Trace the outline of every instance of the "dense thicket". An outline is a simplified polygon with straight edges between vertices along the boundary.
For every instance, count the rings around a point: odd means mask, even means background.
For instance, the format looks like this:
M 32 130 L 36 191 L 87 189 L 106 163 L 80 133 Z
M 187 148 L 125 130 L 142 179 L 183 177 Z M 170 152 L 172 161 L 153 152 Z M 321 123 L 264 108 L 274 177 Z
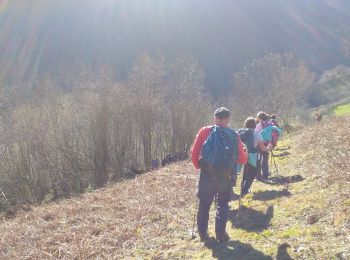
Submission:
M 302 60 L 298 59 L 290 53 L 282 54 L 270 54 L 251 62 L 240 71 L 233 75 L 233 82 L 228 102 L 233 106 L 237 119 L 244 120 L 247 115 L 255 116 L 258 111 L 265 111 L 268 113 L 274 113 L 279 116 L 279 120 L 286 123 L 291 116 L 295 115 L 296 111 L 294 109 L 303 104 L 305 99 L 305 93 L 313 81 L 313 75 L 306 64 Z
M 7 203 L 5 196 L 11 203 L 20 202 L 40 203 L 49 200 L 84 192 L 89 187 L 94 188 L 103 186 L 111 180 L 117 180 L 131 175 L 140 170 L 148 170 L 152 159 L 161 158 L 167 153 L 174 154 L 181 151 L 187 151 L 198 128 L 207 121 L 209 104 L 203 92 L 204 73 L 197 63 L 188 59 L 177 59 L 170 62 L 163 59 L 142 55 L 138 59 L 127 81 L 119 82 L 113 78 L 113 72 L 102 66 L 86 67 L 78 65 L 74 71 L 69 67 L 53 76 L 46 76 L 30 91 L 30 95 L 9 91 L 9 88 L 3 89 L 2 95 L 3 105 L 1 121 L 0 159 L 0 187 L 2 191 L 0 203 Z
M 239 129 L 247 116 L 253 116 L 260 110 L 278 114 L 280 118 L 286 120 L 295 114 L 294 108 L 301 104 L 306 90 L 312 80 L 312 75 L 306 65 L 291 54 L 271 54 L 249 64 L 238 73 L 234 74 L 231 94 L 221 98 L 220 102 L 213 102 L 207 98 L 204 89 L 205 74 L 197 62 L 188 58 L 179 58 L 172 60 L 143 54 L 138 57 L 126 80 L 121 81 L 116 78 L 117 73 L 107 66 L 103 65 L 70 64 L 63 67 L 54 74 L 44 75 L 34 84 L 26 85 L 25 81 L 10 85 L 1 84 L 0 161 L 0 207 L 10 203 L 26 202 L 39 204 L 43 202 L 82 193 L 87 189 L 105 186 L 108 182 L 122 179 L 151 168 L 151 161 L 156 158 L 161 159 L 166 153 L 175 154 L 189 150 L 195 134 L 202 125 L 209 123 L 214 106 L 227 106 L 232 108 L 232 126 Z

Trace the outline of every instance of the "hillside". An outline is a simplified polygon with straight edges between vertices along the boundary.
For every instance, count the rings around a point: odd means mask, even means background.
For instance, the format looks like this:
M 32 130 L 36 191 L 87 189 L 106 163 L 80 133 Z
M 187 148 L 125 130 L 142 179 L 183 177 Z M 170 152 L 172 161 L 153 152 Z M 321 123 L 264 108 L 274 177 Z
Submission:
M 336 105 L 340 104 L 345 103 L 350 99 L 350 68 L 346 66 L 340 65 L 330 70 L 325 71 L 320 77 L 319 81 L 315 84 L 307 91 L 306 96 L 308 105 L 314 110 L 316 109 L 328 111 L 329 110 Z
M 34 81 L 44 72 L 55 72 L 73 62 L 91 63 L 100 62 L 110 64 L 121 77 L 125 77 L 139 53 L 148 52 L 169 57 L 189 56 L 197 59 L 204 68 L 207 78 L 207 87 L 213 90 L 230 86 L 231 75 L 253 60 L 264 56 L 269 53 L 293 52 L 296 56 L 304 60 L 317 72 L 348 62 L 341 50 L 349 47 L 342 44 L 348 41 L 346 29 L 350 26 L 349 15 L 350 5 L 348 1 L 322 0 L 299 0 L 289 1 L 273 0 L 261 2 L 260 0 L 216 1 L 171 0 L 167 1 L 157 0 L 128 1 L 112 0 L 101 1 L 85 0 L 67 1 L 37 0 L 26 4 L 19 0 L 1 2 L 0 9 L 0 63 L 3 67 L 2 74 L 11 80 L 24 77 Z
M 79 259 L 109 258 L 122 259 L 138 258 L 147 259 L 182 259 L 203 258 L 234 259 L 350 259 L 350 253 L 350 172 L 347 165 L 350 158 L 349 145 L 350 117 L 325 119 L 321 124 L 305 128 L 290 136 L 286 136 L 276 152 L 278 171 L 272 166 L 272 181 L 268 183 L 254 183 L 252 193 L 243 199 L 239 221 L 236 218 L 238 200 L 230 202 L 230 220 L 227 228 L 232 239 L 226 244 L 217 244 L 213 238 L 204 245 L 197 239 L 191 240 L 191 231 L 196 200 L 195 195 L 196 175 L 189 162 L 179 163 L 100 190 L 89 193 L 76 198 L 38 207 L 24 207 L 8 212 L 1 220 L 0 259 L 54 259 L 58 258 Z M 210 221 L 210 235 L 213 235 L 213 209 Z
M 346 103 L 348 104 L 337 105 L 339 106 L 334 107 L 333 111 L 336 116 L 345 116 L 350 114 L 350 103 Z

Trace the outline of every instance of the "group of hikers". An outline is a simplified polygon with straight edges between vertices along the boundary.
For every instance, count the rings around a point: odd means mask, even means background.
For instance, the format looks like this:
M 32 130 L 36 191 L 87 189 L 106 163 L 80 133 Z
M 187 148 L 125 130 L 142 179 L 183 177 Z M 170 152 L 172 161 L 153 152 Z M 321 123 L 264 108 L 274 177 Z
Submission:
M 255 118 L 250 116 L 245 120 L 244 127 L 236 131 L 229 126 L 230 112 L 226 107 L 221 107 L 214 111 L 214 125 L 201 128 L 197 134 L 191 149 L 191 156 L 192 162 L 195 168 L 200 170 L 197 194 L 199 201 L 197 216 L 197 228 L 201 241 L 209 239 L 208 230 L 209 211 L 214 198 L 217 211 L 216 215 L 215 228 L 216 238 L 220 243 L 229 241 L 229 237 L 226 231 L 226 225 L 228 217 L 229 202 L 231 199 L 233 190 L 237 177 L 237 173 L 243 166 L 243 172 L 240 196 L 242 197 L 249 193 L 250 189 L 255 178 L 262 181 L 266 181 L 269 176 L 269 152 L 276 147 L 278 138 L 282 132 L 276 121 L 276 115 L 268 115 L 267 113 L 260 111 Z

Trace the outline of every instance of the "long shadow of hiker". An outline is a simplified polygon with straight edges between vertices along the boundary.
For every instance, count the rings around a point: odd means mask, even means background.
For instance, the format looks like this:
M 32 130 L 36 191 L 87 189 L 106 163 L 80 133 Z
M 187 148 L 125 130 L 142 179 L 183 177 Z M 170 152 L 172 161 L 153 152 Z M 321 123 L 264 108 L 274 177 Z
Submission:
M 265 182 L 265 184 L 274 185 L 285 185 L 290 183 L 294 183 L 303 181 L 305 179 L 300 175 L 295 175 L 286 177 L 280 176 L 270 177 L 268 182 Z
M 273 218 L 274 210 L 273 206 L 269 206 L 265 213 L 265 214 L 256 210 L 242 206 L 241 206 L 239 214 L 239 219 L 237 222 L 237 209 L 235 210 L 230 210 L 229 213 L 228 218 L 231 223 L 233 228 L 239 228 L 252 232 L 260 232 L 268 228 L 270 224 L 271 219 Z
M 261 191 L 254 193 L 253 198 L 255 200 L 265 201 L 274 199 L 286 196 L 287 197 L 291 195 L 291 194 L 287 189 L 283 189 L 282 191 L 271 190 L 265 191 Z
M 213 251 L 212 257 L 220 260 L 233 259 L 248 259 L 246 260 L 253 259 L 272 260 L 272 257 L 268 256 L 261 252 L 253 248 L 251 245 L 243 243 L 239 241 L 229 241 L 228 243 L 224 244 L 216 242 L 216 240 L 212 238 L 207 241 L 206 240 L 205 246 Z
M 278 251 L 276 256 L 276 260 L 292 260 L 293 258 L 292 259 L 287 251 L 287 248 L 291 247 L 290 246 L 289 244 L 285 243 L 283 244 L 282 244 L 278 247 Z

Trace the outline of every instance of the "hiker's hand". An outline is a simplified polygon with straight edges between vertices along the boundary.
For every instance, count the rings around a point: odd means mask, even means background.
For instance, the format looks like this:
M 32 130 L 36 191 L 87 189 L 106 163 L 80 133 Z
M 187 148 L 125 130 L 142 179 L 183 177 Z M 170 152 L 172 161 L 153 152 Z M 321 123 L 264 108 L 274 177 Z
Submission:
M 269 151 L 272 151 L 274 148 L 275 147 L 271 144 L 270 143 L 267 147 L 268 152 Z

